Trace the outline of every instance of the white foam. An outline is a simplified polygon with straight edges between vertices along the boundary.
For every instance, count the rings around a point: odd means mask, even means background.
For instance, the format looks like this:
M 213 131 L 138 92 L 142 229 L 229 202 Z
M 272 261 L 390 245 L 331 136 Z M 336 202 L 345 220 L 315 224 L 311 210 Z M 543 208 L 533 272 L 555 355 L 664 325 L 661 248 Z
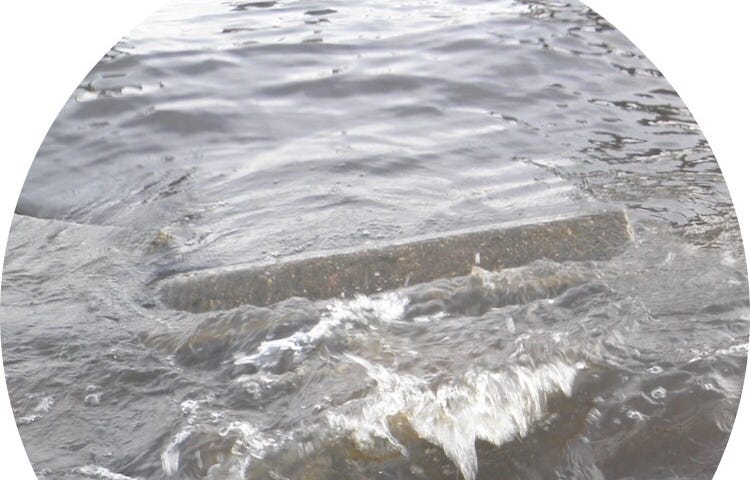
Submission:
M 222 436 L 231 436 L 235 438 L 231 451 L 231 455 L 227 456 L 220 464 L 213 465 L 208 472 L 207 479 L 226 480 L 234 479 L 241 480 L 247 478 L 247 470 L 254 459 L 262 459 L 269 453 L 276 450 L 281 445 L 277 439 L 259 430 L 250 423 L 239 421 L 232 421 L 224 426 L 218 433 Z
M 351 355 L 345 355 L 348 359 L 363 366 L 370 377 L 377 381 L 377 390 L 364 399 L 351 402 L 345 408 L 355 407 L 353 412 L 338 412 L 329 414 L 328 420 L 331 427 L 348 434 L 362 450 L 374 447 L 376 439 L 382 439 L 406 455 L 406 451 L 389 428 L 389 418 L 399 415 L 405 418 L 420 437 L 442 448 L 447 457 L 457 466 L 466 480 L 474 480 L 478 469 L 475 441 L 481 439 L 499 446 L 517 437 L 524 437 L 546 414 L 547 397 L 558 392 L 570 397 L 577 370 L 582 365 L 569 365 L 561 360 L 534 367 L 517 365 L 503 372 L 469 371 L 462 377 L 433 389 L 426 381 L 411 375 L 394 373 L 384 367 Z
M 712 351 L 708 350 L 699 350 L 695 349 L 691 351 L 695 356 L 691 358 L 688 363 L 693 363 L 712 356 L 730 356 L 739 355 L 744 356 L 748 355 L 749 347 L 750 344 L 746 342 L 747 343 L 735 344 L 725 348 L 718 348 Z
M 34 409 L 34 412 L 38 412 L 45 413 L 49 412 L 54 404 L 54 398 L 50 396 L 45 396 L 47 397 L 42 397 L 37 405 Z
M 84 399 L 84 404 L 88 405 L 89 406 L 95 406 L 99 405 L 101 401 L 101 397 L 102 393 L 100 392 L 96 392 L 98 393 L 94 393 L 86 395 Z
M 667 391 L 665 388 L 660 386 L 653 390 L 652 390 L 650 394 L 653 398 L 658 400 L 665 399 L 667 395 Z
M 631 409 L 626 412 L 626 416 L 631 419 L 633 420 L 640 421 L 644 421 L 650 418 L 646 415 L 637 410 Z
M 237 421 L 233 421 L 228 424 L 220 431 L 220 435 L 224 436 L 233 433 L 237 434 L 238 439 L 234 449 L 236 450 L 241 447 L 248 456 L 258 459 L 262 459 L 271 450 L 277 446 L 277 442 L 272 438 L 262 433 L 254 426 L 246 422 Z
M 95 478 L 109 480 L 142 480 L 142 477 L 131 477 L 121 474 L 113 472 L 108 469 L 107 468 L 95 465 L 85 465 L 74 469 L 74 472 L 90 477 Z
M 189 399 L 184 401 L 180 404 L 180 408 L 181 412 L 185 415 L 192 416 L 196 414 L 200 404 L 200 400 Z
M 336 300 L 332 303 L 316 325 L 309 330 L 296 332 L 288 337 L 262 342 L 258 347 L 256 353 L 237 357 L 234 362 L 237 365 L 256 363 L 258 360 L 281 351 L 291 351 L 298 352 L 311 345 L 315 345 L 323 339 L 330 337 L 347 325 L 354 324 L 366 326 L 370 326 L 375 322 L 394 322 L 402 318 L 409 300 L 393 291 L 376 298 L 360 295 L 349 301 Z
M 16 422 L 19 425 L 25 425 L 33 423 L 37 421 L 43 417 L 41 415 L 31 414 L 33 415 L 29 415 L 22 417 L 18 418 Z
M 53 396 L 46 396 L 40 398 L 36 406 L 32 410 L 33 413 L 16 419 L 16 425 L 26 425 L 34 423 L 43 418 L 43 414 L 48 413 L 54 405 L 55 402 Z M 34 394 L 29 398 L 34 398 L 39 396 L 39 394 Z
M 208 478 L 235 479 L 244 479 L 247 468 L 253 459 L 261 459 L 270 451 L 280 445 L 277 440 L 261 432 L 255 427 L 247 422 L 231 421 L 218 431 L 219 435 L 225 437 L 231 435 L 235 440 L 231 450 L 231 454 L 220 464 L 215 465 L 210 468 Z M 170 476 L 178 473 L 180 465 L 180 446 L 200 427 L 194 426 L 194 417 L 189 426 L 174 435 L 162 453 L 161 458 L 162 469 L 166 475 Z M 189 409 L 189 415 L 194 416 L 197 406 L 190 401 L 186 401 L 180 406 L 184 407 L 186 403 L 195 408 Z M 223 414 L 214 411 L 211 418 L 215 423 L 223 418 Z
M 189 399 L 180 403 L 180 412 L 187 417 L 186 422 L 188 426 L 173 436 L 169 443 L 165 448 L 161 455 L 162 470 L 169 476 L 178 472 L 180 455 L 179 446 L 197 429 L 196 425 L 198 418 L 198 411 L 201 404 L 209 402 L 214 399 L 214 393 L 209 393 L 204 399 Z M 213 412 L 211 417 L 215 419 L 214 414 L 219 412 Z
M 211 478 L 234 479 L 244 479 L 246 476 L 246 471 L 252 458 L 262 458 L 268 448 L 274 445 L 273 441 L 265 437 L 253 426 L 245 422 L 233 421 L 221 429 L 219 434 L 225 436 L 231 433 L 236 435 L 237 439 L 231 449 L 232 455 L 228 460 L 226 464 L 218 466 L 211 471 L 209 477 Z
M 170 441 L 170 442 L 161 454 L 161 459 L 162 469 L 168 476 L 177 473 L 179 466 L 179 454 L 180 456 L 179 448 L 180 444 L 188 438 L 193 431 L 193 427 L 188 427 L 177 433 Z

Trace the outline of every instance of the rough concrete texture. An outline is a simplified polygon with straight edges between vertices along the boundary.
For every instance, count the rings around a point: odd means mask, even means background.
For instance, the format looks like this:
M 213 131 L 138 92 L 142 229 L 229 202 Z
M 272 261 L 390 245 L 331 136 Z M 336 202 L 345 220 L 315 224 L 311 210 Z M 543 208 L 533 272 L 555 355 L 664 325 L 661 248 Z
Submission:
M 539 223 L 496 227 L 458 232 L 330 255 L 300 257 L 277 263 L 240 266 L 199 271 L 178 275 L 161 281 L 161 299 L 168 307 L 195 312 L 232 308 L 244 304 L 264 306 L 295 296 L 318 299 L 374 293 L 438 279 L 468 275 L 475 264 L 493 271 L 520 266 L 544 258 L 558 262 L 608 259 L 622 252 L 632 236 L 627 215 L 621 210 L 598 213 L 552 220 Z

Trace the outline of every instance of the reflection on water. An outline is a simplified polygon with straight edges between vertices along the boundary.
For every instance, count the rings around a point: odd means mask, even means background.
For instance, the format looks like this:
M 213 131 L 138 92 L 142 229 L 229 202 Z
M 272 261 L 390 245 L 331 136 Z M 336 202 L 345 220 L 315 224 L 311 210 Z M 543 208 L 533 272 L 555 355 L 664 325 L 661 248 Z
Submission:
M 706 478 L 712 476 L 733 425 L 748 352 L 747 275 L 733 208 L 716 161 L 689 112 L 655 67 L 602 18 L 580 4 L 561 1 L 293 2 L 172 2 L 119 42 L 80 84 L 43 143 L 17 206 L 3 273 L 2 338 L 6 375 L 19 430 L 39 478 L 155 479 L 160 478 L 384 479 L 427 478 Z M 459 229 L 582 211 L 601 204 L 627 209 L 636 239 L 624 254 L 608 261 L 555 263 L 544 261 L 502 272 L 481 271 L 371 296 L 317 301 L 294 297 L 270 306 L 193 313 L 172 310 L 161 304 L 155 281 L 175 273 L 239 263 L 280 260 L 299 253 L 326 252 Z

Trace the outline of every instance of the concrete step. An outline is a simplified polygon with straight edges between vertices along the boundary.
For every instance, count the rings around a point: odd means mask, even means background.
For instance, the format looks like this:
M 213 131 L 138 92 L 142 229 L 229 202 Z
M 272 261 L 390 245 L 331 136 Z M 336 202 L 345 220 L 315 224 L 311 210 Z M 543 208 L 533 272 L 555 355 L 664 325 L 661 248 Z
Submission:
M 597 213 L 551 219 L 526 224 L 518 223 L 447 233 L 443 235 L 417 238 L 401 242 L 330 254 L 306 255 L 275 263 L 241 265 L 202 270 L 177 275 L 161 280 L 159 288 L 162 302 L 169 308 L 194 312 L 229 309 L 244 304 L 266 306 L 294 296 L 318 299 L 352 296 L 356 294 L 370 294 L 443 278 L 469 275 L 474 265 L 493 271 L 525 265 L 535 260 L 544 258 L 558 262 L 608 259 L 620 253 L 632 239 L 630 224 L 625 211 L 605 211 Z

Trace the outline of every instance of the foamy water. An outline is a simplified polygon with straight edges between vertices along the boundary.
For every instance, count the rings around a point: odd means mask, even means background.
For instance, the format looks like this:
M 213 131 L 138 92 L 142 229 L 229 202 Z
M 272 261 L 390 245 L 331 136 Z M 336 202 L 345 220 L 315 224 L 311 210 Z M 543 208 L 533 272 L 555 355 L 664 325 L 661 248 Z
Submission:
M 455 463 L 466 480 L 474 480 L 478 469 L 475 440 L 485 440 L 499 446 L 515 438 L 523 438 L 547 413 L 547 397 L 554 394 L 571 395 L 576 372 L 582 365 L 572 366 L 561 361 L 536 367 L 514 366 L 506 372 L 468 372 L 461 378 L 434 388 L 424 380 L 408 375 L 398 375 L 379 365 L 374 365 L 350 355 L 349 360 L 361 365 L 377 383 L 376 394 L 355 403 L 358 414 L 332 414 L 329 419 L 333 428 L 349 431 L 360 449 L 368 450 L 377 438 L 385 440 L 404 454 L 409 453 L 393 434 L 389 425 L 390 420 L 402 415 L 418 436 L 442 448 L 447 457 Z M 352 405 L 344 405 L 344 409 L 351 409 Z

